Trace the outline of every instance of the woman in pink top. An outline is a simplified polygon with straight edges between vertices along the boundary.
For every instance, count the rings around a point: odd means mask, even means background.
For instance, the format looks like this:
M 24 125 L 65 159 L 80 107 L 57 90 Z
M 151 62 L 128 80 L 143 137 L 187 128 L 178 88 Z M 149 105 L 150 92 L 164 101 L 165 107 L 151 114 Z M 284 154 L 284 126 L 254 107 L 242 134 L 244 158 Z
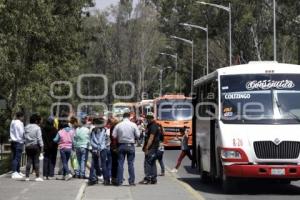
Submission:
M 72 175 L 70 171 L 68 166 L 68 162 L 70 158 L 72 150 L 73 139 L 75 131 L 73 130 L 75 129 L 69 126 L 73 126 L 72 125 L 65 122 L 62 122 L 60 131 L 59 131 L 57 135 L 54 139 L 54 141 L 58 143 L 58 148 L 60 152 L 62 164 L 63 164 L 63 179 L 66 180 L 70 180 L 72 177 Z

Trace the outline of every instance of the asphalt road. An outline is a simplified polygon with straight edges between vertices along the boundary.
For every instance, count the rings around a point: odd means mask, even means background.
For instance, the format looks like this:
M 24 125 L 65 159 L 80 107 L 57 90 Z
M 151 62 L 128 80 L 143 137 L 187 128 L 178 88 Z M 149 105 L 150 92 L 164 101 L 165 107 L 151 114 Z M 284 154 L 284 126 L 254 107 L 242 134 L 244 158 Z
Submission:
M 224 194 L 221 187 L 221 184 L 215 183 L 204 184 L 200 182 L 200 176 L 196 170 L 190 168 L 191 163 L 187 156 L 183 161 L 181 166 L 177 174 L 178 179 L 190 185 L 193 189 L 201 194 L 205 198 L 203 199 L 212 200 L 251 200 L 255 199 L 259 200 L 263 199 L 264 200 L 299 200 L 300 198 L 300 181 L 293 182 L 289 185 L 285 185 L 272 182 L 254 181 L 245 180 L 239 184 L 239 187 L 236 193 L 232 195 Z M 179 150 L 166 150 L 164 156 L 165 165 L 170 168 L 172 168 L 175 166 L 177 158 L 180 152 Z

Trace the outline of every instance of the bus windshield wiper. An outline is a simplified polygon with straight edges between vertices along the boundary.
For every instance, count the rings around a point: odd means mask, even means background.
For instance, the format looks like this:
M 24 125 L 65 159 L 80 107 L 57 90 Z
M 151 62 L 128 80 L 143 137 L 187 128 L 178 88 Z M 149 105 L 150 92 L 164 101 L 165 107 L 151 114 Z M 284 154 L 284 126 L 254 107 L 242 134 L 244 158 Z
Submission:
M 295 119 L 296 121 L 300 122 L 300 117 L 295 114 L 291 112 L 286 112 L 288 115 L 292 117 L 292 119 Z
M 284 113 L 287 113 L 290 117 L 291 115 L 292 119 L 296 120 L 296 121 L 300 122 L 300 117 L 289 111 L 284 111 Z M 282 115 L 283 111 L 282 113 L 282 107 L 277 98 L 275 98 L 275 102 L 277 106 L 279 112 L 282 117 Z

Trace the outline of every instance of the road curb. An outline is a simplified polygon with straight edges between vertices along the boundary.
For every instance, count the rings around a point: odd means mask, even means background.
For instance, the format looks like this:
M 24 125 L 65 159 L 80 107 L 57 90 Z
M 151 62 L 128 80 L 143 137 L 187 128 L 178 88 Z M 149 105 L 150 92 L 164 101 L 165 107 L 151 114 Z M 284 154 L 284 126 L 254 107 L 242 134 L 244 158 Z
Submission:
M 82 200 L 82 199 L 84 195 L 85 189 L 86 191 L 87 183 L 86 182 L 82 184 L 76 196 L 75 200 Z
M 205 200 L 205 198 L 198 192 L 188 184 L 182 181 L 181 181 L 177 179 L 181 177 L 179 177 L 174 173 L 172 173 L 170 168 L 166 167 L 168 176 L 172 179 L 173 179 L 173 181 L 178 183 L 179 184 L 189 193 L 196 199 L 199 200 Z

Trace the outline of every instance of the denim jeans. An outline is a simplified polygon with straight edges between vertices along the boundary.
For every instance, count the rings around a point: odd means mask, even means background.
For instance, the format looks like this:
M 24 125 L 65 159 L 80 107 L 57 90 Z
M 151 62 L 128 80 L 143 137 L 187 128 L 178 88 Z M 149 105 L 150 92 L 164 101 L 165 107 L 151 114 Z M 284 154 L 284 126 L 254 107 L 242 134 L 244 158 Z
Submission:
M 155 149 L 150 149 L 148 153 L 145 157 L 145 180 L 149 181 L 153 181 L 156 182 L 157 180 L 157 170 L 156 166 L 157 154 L 157 150 Z
M 64 176 L 68 174 L 70 174 L 70 170 L 69 169 L 68 164 L 71 154 L 71 149 L 60 149 L 60 153 L 63 167 L 63 174 Z
M 90 182 L 94 182 L 98 181 L 98 180 L 97 176 L 101 174 L 100 163 L 100 152 L 94 151 L 92 153 L 92 161 L 90 171 L 89 180 Z
M 105 149 L 100 152 L 101 162 L 102 171 L 103 175 L 104 181 L 109 182 L 110 182 L 111 174 L 111 155 L 110 150 L 106 149 Z
M 12 172 L 18 172 L 19 174 L 20 170 L 20 165 L 23 149 L 23 144 L 16 142 L 11 142 L 12 159 Z
M 118 155 L 118 173 L 117 175 L 118 179 L 118 183 L 120 186 L 123 182 L 123 178 L 124 166 L 125 157 L 127 156 L 128 168 L 129 178 L 128 180 L 129 184 L 134 184 L 135 180 L 134 162 L 135 158 L 135 148 L 134 144 L 120 144 L 118 150 L 119 154 Z
M 85 177 L 85 173 L 86 165 L 88 157 L 88 149 L 80 147 L 81 148 L 76 148 L 76 153 L 79 169 L 75 172 L 77 176 Z
M 165 172 L 165 166 L 163 161 L 163 157 L 164 151 L 157 151 L 157 159 L 160 165 L 161 169 L 161 173 L 164 174 Z

